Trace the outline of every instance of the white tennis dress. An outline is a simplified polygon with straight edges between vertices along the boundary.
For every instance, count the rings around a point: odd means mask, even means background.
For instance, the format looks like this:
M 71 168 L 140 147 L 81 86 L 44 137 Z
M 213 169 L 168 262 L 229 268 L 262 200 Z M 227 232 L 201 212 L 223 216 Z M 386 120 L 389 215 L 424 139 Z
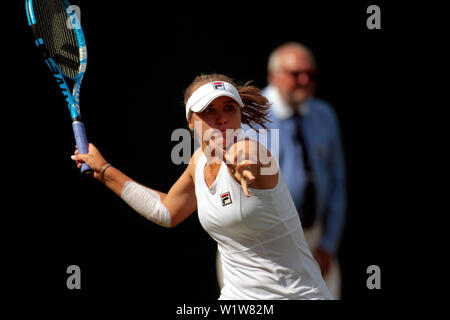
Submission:
M 225 162 L 221 167 L 217 177 L 209 189 L 204 178 L 204 169 L 207 159 L 203 153 L 196 167 L 195 184 L 199 219 L 202 226 L 218 244 L 223 271 L 224 283 L 219 300 L 229 299 L 236 300 L 315 299 L 333 299 L 322 278 L 318 264 L 314 260 L 305 240 L 299 217 L 285 182 L 280 172 L 278 184 L 272 189 L 259 189 L 249 188 L 250 197 L 246 198 L 239 183 L 237 183 L 229 173 Z

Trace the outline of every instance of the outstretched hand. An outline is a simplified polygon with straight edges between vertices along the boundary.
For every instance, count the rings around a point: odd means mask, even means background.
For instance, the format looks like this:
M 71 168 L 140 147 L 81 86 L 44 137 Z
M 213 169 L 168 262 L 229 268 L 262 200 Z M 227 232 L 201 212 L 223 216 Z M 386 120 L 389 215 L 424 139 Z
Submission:
M 249 156 L 245 149 L 245 144 L 235 144 L 233 148 L 228 151 L 224 156 L 227 165 L 230 169 L 234 177 L 241 185 L 245 196 L 248 197 L 250 196 L 248 190 L 249 185 L 250 185 L 256 181 L 257 173 L 259 170 L 260 165 L 257 164 L 256 161 L 248 160 Z
M 257 164 L 253 163 L 249 160 L 245 160 L 242 162 L 237 164 L 232 171 L 234 175 L 234 176 L 240 183 L 242 187 L 245 196 L 249 198 L 248 186 L 256 181 L 256 177 L 251 170 L 257 166 Z

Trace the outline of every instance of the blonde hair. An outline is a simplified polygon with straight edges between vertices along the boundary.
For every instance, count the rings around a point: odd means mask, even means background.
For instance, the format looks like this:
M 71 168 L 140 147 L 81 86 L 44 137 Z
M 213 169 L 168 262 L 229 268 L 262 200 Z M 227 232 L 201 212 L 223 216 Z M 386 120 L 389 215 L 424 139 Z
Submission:
M 186 104 L 189 98 L 195 90 L 204 84 L 215 81 L 222 81 L 230 83 L 237 89 L 244 104 L 244 106 L 241 110 L 241 122 L 248 125 L 253 129 L 256 124 L 266 129 L 265 122 L 271 122 L 267 117 L 269 111 L 270 105 L 268 100 L 261 94 L 261 90 L 254 86 L 250 85 L 252 81 L 249 81 L 241 85 L 237 84 L 228 76 L 221 74 L 201 74 L 195 78 L 185 91 L 184 102 Z

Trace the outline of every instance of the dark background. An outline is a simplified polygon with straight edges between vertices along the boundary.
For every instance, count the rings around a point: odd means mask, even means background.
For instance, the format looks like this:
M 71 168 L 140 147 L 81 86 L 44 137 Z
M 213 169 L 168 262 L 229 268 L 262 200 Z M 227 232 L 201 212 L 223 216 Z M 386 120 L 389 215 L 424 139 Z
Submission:
M 81 7 L 81 20 L 88 46 L 88 65 L 80 96 L 81 111 L 89 139 L 114 166 L 144 185 L 166 192 L 185 169 L 185 165 L 174 165 L 170 158 L 171 149 L 178 143 L 170 140 L 172 130 L 186 127 L 183 100 L 184 90 L 197 74 L 214 72 L 227 74 L 239 82 L 251 80 L 262 89 L 266 84 L 266 63 L 271 50 L 287 41 L 299 41 L 310 47 L 315 54 L 320 74 L 317 95 L 333 104 L 339 118 L 347 164 L 348 194 L 348 212 L 339 255 L 343 278 L 343 299 L 367 301 L 387 299 L 396 296 L 403 268 L 398 262 L 397 248 L 405 241 L 396 223 L 404 218 L 399 198 L 404 181 L 401 140 L 403 136 L 399 115 L 405 106 L 396 103 L 400 84 L 402 53 L 409 32 L 397 19 L 405 13 L 383 2 L 336 3 L 320 2 L 295 4 L 288 2 L 210 2 L 202 5 L 189 3 L 101 5 L 93 1 L 72 1 Z M 22 276 L 13 279 L 21 292 L 44 291 L 52 296 L 71 298 L 83 296 L 89 298 L 139 296 L 149 301 L 207 301 L 217 299 L 219 294 L 215 278 L 215 243 L 201 227 L 195 213 L 174 229 L 165 229 L 146 221 L 97 181 L 81 176 L 70 158 L 75 148 L 69 114 L 64 100 L 33 42 L 34 38 L 27 25 L 24 11 L 22 51 L 27 55 L 22 61 L 23 70 L 27 70 L 27 92 L 17 98 L 24 104 L 31 105 L 35 112 L 23 113 L 20 130 L 29 130 L 27 134 L 16 137 L 20 151 L 26 151 L 21 172 L 30 195 L 21 205 L 32 210 L 21 209 L 16 216 L 23 224 L 13 238 L 18 248 L 9 262 Z M 66 289 L 66 267 L 79 264 L 82 272 L 82 291 Z M 372 3 L 381 7 L 382 30 L 368 30 L 366 9 Z M 374 263 L 381 268 L 381 290 L 368 290 L 366 268 Z M 35 270 L 31 288 L 27 275 Z

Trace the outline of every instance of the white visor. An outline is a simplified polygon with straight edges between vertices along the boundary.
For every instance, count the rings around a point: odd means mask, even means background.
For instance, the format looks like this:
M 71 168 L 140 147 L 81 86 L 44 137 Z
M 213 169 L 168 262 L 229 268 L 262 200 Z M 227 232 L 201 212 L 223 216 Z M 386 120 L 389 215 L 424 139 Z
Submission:
M 244 105 L 237 89 L 231 84 L 227 82 L 219 81 L 215 81 L 203 85 L 198 88 L 194 92 L 188 100 L 186 106 L 186 117 L 188 121 L 192 112 L 202 112 L 212 101 L 218 97 L 223 96 L 227 96 L 235 100 L 239 105 L 242 108 Z

